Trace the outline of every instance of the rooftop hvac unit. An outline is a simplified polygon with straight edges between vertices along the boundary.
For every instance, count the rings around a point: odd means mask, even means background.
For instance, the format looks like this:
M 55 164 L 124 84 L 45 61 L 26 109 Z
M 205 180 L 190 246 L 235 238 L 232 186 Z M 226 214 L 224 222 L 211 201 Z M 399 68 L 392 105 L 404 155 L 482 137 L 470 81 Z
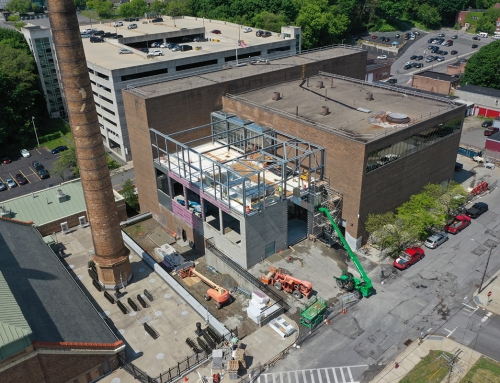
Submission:
M 60 203 L 65 202 L 67 200 L 67 196 L 65 195 L 61 189 L 57 189 L 57 195 L 56 195 Z
M 64 234 L 65 234 L 69 231 L 69 227 L 67 222 L 63 222 L 60 224 L 61 228 L 61 232 Z
M 0 216 L 3 218 L 10 218 L 11 214 L 11 211 L 6 209 L 5 206 L 0 206 Z
M 87 223 L 87 221 L 85 216 L 81 216 L 77 219 L 79 219 L 79 226 L 82 227 L 86 225 Z

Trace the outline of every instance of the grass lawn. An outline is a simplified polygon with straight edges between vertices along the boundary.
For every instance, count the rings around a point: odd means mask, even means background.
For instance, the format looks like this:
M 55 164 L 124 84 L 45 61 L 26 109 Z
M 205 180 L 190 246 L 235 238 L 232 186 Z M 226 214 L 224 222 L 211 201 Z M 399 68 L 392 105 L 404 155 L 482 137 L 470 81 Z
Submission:
M 446 377 L 448 370 L 448 366 L 445 359 L 438 357 L 444 352 L 437 350 L 431 350 L 427 356 L 421 359 L 421 361 L 399 382 L 404 383 L 439 383 Z M 444 354 L 451 355 L 446 353 Z
M 65 146 L 69 146 L 70 142 L 69 143 L 67 139 L 72 142 L 73 141 L 72 134 L 73 133 L 69 132 L 65 134 L 66 140 L 63 135 L 59 138 L 49 141 L 40 144 L 41 146 L 45 146 L 50 150 L 54 149 L 55 147 L 65 145 Z
M 468 372 L 461 382 L 464 383 L 472 382 L 477 383 L 500 383 L 500 363 L 497 362 L 485 357 L 481 357 L 476 363 Z

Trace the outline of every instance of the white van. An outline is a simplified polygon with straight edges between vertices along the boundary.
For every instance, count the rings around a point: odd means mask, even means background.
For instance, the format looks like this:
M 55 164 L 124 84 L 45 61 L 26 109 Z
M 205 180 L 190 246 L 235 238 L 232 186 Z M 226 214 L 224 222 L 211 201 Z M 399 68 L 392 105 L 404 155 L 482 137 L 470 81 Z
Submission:
M 488 33 L 484 32 L 479 32 L 477 35 L 477 36 L 482 38 L 486 38 L 488 37 Z

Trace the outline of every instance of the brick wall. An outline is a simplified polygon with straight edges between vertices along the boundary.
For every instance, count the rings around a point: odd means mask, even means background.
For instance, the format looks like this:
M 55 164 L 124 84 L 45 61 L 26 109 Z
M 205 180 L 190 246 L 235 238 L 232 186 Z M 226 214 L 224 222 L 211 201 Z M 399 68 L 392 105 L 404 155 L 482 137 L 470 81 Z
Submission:
M 456 86 L 458 83 L 458 78 L 455 82 L 451 82 L 447 80 L 443 80 L 426 77 L 422 76 L 414 75 L 412 82 L 412 87 L 416 89 L 421 90 L 427 91 L 440 94 L 449 95 L 451 86 L 455 83 Z
M 450 75 L 463 74 L 467 63 L 465 62 L 463 62 L 458 65 L 451 64 L 447 66 L 446 74 Z
M 352 51 L 353 54 L 316 61 L 303 59 L 305 66 L 284 66 L 280 69 L 247 77 L 239 78 L 196 88 L 188 89 L 173 93 L 145 99 L 137 94 L 124 90 L 123 99 L 134 162 L 135 173 L 141 211 L 151 211 L 155 219 L 162 221 L 157 195 L 156 174 L 152 161 L 152 155 L 149 128 L 153 128 L 166 134 L 182 131 L 194 127 L 210 123 L 210 113 L 222 109 L 222 96 L 227 93 L 236 94 L 280 82 L 300 78 L 305 70 L 305 76 L 314 75 L 320 71 L 324 71 L 360 79 L 364 79 L 366 68 L 367 51 Z M 175 232 L 175 227 L 168 227 Z M 171 220 L 167 225 L 174 224 Z M 299 55 L 296 60 L 301 60 Z
M 75 379 L 82 375 L 81 381 L 88 382 L 103 374 L 102 364 L 105 360 L 109 361 L 111 370 L 118 368 L 118 360 L 116 355 L 78 355 L 56 354 L 38 354 L 4 371 L 0 372 L 0 382 L 5 383 L 66 383 Z
M 372 81 L 378 81 L 389 78 L 391 69 L 391 64 L 387 64 L 387 65 L 380 67 L 369 69 L 368 68 L 366 74 L 368 78 L 368 73 L 373 73 L 373 77 Z

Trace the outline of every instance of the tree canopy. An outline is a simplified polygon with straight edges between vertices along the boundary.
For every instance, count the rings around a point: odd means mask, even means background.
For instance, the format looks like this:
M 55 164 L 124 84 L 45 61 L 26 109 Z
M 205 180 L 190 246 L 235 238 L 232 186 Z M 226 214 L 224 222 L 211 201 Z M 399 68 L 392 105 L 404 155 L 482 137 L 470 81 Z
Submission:
M 145 0 L 132 0 L 128 3 L 125 3 L 120 6 L 119 10 L 120 16 L 125 17 L 135 17 L 143 15 L 147 12 L 148 12 L 148 8 L 147 4 Z
M 461 85 L 474 85 L 492 88 L 496 89 L 500 89 L 500 41 L 498 40 L 490 43 L 484 46 L 475 54 L 469 59 L 463 75 L 460 82 Z
M 44 113 L 37 108 L 45 108 L 45 104 L 41 98 L 38 85 L 38 77 L 34 59 L 22 34 L 16 31 L 0 28 L 0 94 L 3 95 L 0 105 L 0 147 L 0 152 L 12 152 L 15 148 L 16 152 L 33 137 L 31 117 Z
M 28 12 L 31 6 L 31 0 L 11 0 L 6 4 L 5 9 L 11 12 L 25 13 Z
M 114 11 L 113 4 L 111 1 L 107 0 L 87 0 L 86 3 L 87 7 L 95 11 L 100 18 L 103 18 L 110 17 L 114 16 Z

